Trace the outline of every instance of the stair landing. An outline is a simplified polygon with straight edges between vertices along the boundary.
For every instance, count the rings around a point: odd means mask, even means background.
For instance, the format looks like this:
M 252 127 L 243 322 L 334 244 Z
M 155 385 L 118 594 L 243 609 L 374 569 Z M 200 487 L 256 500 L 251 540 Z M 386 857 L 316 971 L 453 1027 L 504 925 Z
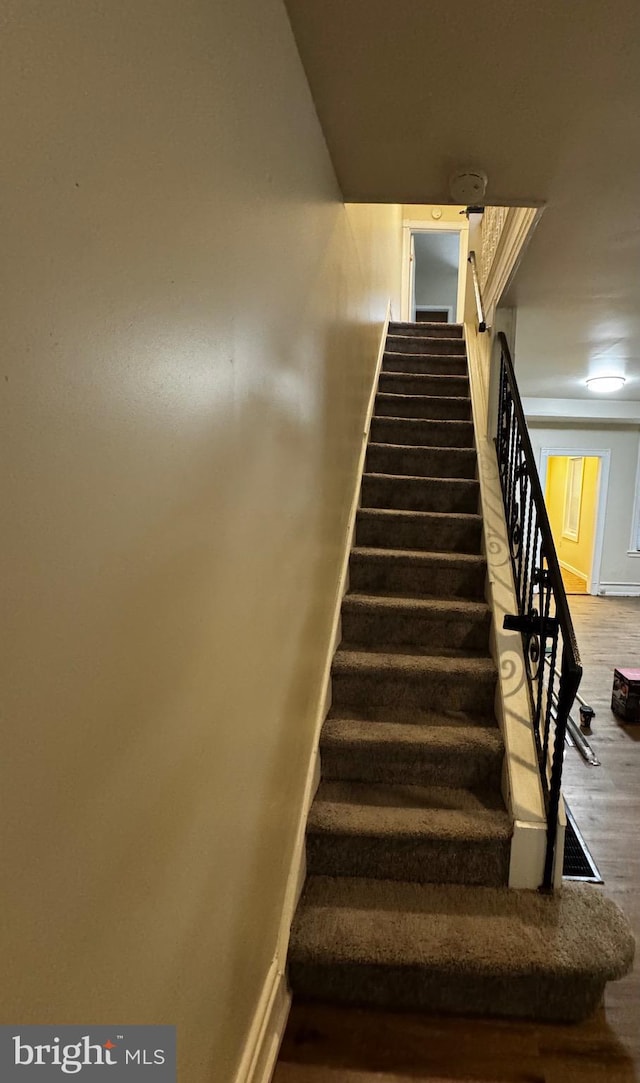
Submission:
M 590 1014 L 599 1004 L 606 982 L 623 976 L 631 966 L 635 946 L 627 922 L 618 907 L 592 886 L 572 885 L 553 895 L 477 887 L 390 882 L 377 879 L 311 877 L 307 884 L 291 944 L 290 975 L 295 993 L 305 999 L 442 1013 L 459 1013 L 462 1004 L 465 1014 L 576 1021 Z

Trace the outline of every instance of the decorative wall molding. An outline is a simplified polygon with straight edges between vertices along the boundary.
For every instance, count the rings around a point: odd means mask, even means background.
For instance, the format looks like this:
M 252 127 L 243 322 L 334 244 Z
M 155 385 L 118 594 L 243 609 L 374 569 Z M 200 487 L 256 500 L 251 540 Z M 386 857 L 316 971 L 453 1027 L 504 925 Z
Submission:
M 483 295 L 486 312 L 492 312 L 510 283 L 544 208 L 522 207 L 507 208 L 502 221 L 496 216 L 495 221 L 490 228 L 490 247 L 495 246 L 483 286 Z M 492 210 L 506 210 L 503 208 L 486 208 L 485 215 Z M 483 257 L 484 255 L 484 232 L 483 234 Z
M 484 291 L 490 271 L 494 261 L 497 249 L 509 210 L 510 209 L 502 206 L 487 206 L 482 217 L 481 228 L 481 234 L 482 240 L 479 271 L 480 288 Z

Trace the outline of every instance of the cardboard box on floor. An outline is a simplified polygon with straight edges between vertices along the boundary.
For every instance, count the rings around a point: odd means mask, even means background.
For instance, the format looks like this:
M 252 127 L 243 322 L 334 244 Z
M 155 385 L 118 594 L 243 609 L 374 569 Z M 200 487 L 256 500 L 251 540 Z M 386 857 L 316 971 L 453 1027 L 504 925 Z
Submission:
M 632 668 L 619 669 L 615 668 L 614 674 L 611 707 L 612 711 L 620 718 L 627 723 L 640 723 L 640 668 Z

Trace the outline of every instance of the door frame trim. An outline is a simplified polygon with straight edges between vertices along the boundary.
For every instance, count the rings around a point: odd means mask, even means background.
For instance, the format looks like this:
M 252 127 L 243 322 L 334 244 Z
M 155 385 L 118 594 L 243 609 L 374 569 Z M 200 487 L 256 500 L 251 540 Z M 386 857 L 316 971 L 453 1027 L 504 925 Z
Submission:
M 401 316 L 402 322 L 409 322 L 411 314 L 410 284 L 411 280 L 410 258 L 411 246 L 411 235 L 417 233 L 440 232 L 459 233 L 459 257 L 456 311 L 456 323 L 462 324 L 464 320 L 469 242 L 469 221 L 465 218 L 464 222 L 456 222 L 437 220 L 430 222 L 423 220 L 404 220 L 402 226 L 403 235 L 402 250 Z
M 593 552 L 591 566 L 587 582 L 587 592 L 592 595 L 598 595 L 600 591 L 606 507 L 609 483 L 611 450 L 576 447 L 552 447 L 540 447 L 539 473 L 542 490 L 545 494 L 548 469 L 548 461 L 550 457 L 593 457 L 601 459 L 598 480 L 598 491 L 596 499 L 596 517 Z

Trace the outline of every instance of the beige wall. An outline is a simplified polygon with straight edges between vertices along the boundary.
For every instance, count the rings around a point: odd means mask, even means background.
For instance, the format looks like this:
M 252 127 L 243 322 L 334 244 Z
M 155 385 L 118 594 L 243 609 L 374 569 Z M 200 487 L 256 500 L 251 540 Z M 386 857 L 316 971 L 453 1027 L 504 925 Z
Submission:
M 466 208 L 460 205 L 434 204 L 404 204 L 402 208 L 403 218 L 405 222 L 413 221 L 431 223 L 435 221 L 450 222 L 457 224 L 468 221 L 460 215 Z M 434 219 L 433 211 L 440 212 L 440 218 Z
M 565 456 L 551 456 L 548 461 L 545 497 L 551 527 L 560 562 L 589 579 L 591 574 L 597 509 L 598 483 L 600 460 L 596 457 L 584 457 L 581 503 L 577 542 L 563 534 L 565 498 L 569 458 Z
M 178 1024 L 182 1081 L 231 1080 L 273 952 L 311 742 L 365 403 L 388 299 L 400 287 L 400 207 L 343 207 L 284 11 L 278 0 L 135 0 L 33 0 L 25 5 L 4 0 L 1 141 L 5 163 L 2 361 L 4 420 L 6 614 L 1 684 L 4 700 L 2 1022 L 161 1022 Z

